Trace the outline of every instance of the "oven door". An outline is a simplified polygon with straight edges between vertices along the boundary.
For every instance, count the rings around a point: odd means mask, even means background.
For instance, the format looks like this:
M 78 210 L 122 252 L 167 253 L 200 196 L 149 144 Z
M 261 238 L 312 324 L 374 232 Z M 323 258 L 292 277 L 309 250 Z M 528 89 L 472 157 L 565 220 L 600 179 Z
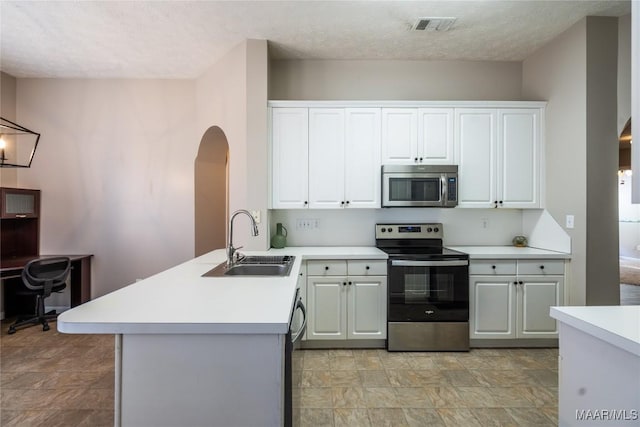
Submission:
M 459 259 L 455 260 L 429 260 L 389 259 L 388 264 L 388 322 L 424 322 L 437 321 L 466 322 L 469 318 L 469 291 L 468 260 Z
M 383 196 L 382 207 L 400 207 L 404 206 L 417 207 L 422 207 L 445 206 L 446 190 L 447 183 L 444 175 L 437 173 L 405 173 L 397 172 L 395 173 L 384 173 L 382 186 Z

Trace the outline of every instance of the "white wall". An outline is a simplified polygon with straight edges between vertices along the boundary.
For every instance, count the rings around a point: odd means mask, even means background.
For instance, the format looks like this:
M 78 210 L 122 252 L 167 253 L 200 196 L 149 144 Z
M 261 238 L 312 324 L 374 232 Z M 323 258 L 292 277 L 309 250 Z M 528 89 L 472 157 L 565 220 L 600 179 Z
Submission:
M 272 234 L 275 233 L 276 223 L 281 223 L 288 229 L 287 246 L 375 246 L 375 224 L 387 222 L 439 222 L 444 224 L 444 245 L 510 245 L 513 237 L 523 232 L 521 211 L 508 209 L 475 209 L 407 208 L 391 208 L 385 209 L 306 210 L 272 210 Z M 318 219 L 319 228 L 312 230 L 296 230 L 296 219 Z M 487 223 L 488 227 L 483 229 L 483 223 Z
M 16 92 L 17 82 L 14 77 L 3 72 L 0 72 L 0 116 L 10 120 L 16 122 Z M 17 187 L 17 168 L 0 168 L 0 186 L 9 187 Z
M 195 83 L 187 80 L 136 80 L 18 79 L 17 118 L 26 123 L 34 123 L 42 135 L 31 169 L 19 170 L 18 185 L 42 189 L 41 254 L 94 254 L 92 295 L 96 297 L 168 268 L 193 256 L 193 166 L 201 136 L 195 133 Z
M 631 197 L 631 177 L 623 174 L 618 180 L 619 220 L 619 233 L 620 255 L 628 257 L 640 258 L 640 250 L 637 248 L 640 247 L 640 205 L 636 204 L 632 204 Z

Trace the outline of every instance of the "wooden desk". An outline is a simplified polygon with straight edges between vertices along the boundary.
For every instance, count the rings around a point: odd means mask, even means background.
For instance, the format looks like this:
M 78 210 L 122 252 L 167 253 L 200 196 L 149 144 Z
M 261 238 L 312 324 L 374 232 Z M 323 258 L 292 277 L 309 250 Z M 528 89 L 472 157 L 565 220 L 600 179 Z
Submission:
M 71 268 L 69 285 L 70 287 L 70 306 L 74 307 L 90 300 L 91 298 L 91 257 L 94 255 L 61 255 L 71 257 Z M 9 258 L 0 260 L 0 278 L 1 280 L 21 277 L 22 271 L 24 267 L 29 261 L 34 259 L 51 257 L 60 255 L 42 255 L 40 256 L 30 256 Z

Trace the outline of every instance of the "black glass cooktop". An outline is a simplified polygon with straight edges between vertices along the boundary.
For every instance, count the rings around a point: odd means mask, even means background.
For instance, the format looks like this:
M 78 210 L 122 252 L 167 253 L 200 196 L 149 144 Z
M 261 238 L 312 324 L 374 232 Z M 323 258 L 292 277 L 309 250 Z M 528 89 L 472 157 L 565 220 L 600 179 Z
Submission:
M 457 251 L 441 246 L 435 247 L 392 247 L 388 248 L 382 247 L 377 247 L 380 249 L 389 254 L 389 256 L 395 258 L 400 257 L 412 259 L 439 258 L 447 258 L 468 259 L 468 254 Z

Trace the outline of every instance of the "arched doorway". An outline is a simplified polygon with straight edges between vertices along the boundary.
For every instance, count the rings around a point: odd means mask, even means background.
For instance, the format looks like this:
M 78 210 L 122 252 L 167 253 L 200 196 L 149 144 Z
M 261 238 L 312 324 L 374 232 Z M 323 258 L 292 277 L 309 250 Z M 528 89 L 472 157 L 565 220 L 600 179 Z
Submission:
M 228 158 L 229 148 L 226 136 L 219 126 L 212 126 L 203 134 L 195 162 L 194 190 L 195 200 L 195 257 L 216 249 L 224 248 L 226 244 L 226 224 L 228 216 Z

